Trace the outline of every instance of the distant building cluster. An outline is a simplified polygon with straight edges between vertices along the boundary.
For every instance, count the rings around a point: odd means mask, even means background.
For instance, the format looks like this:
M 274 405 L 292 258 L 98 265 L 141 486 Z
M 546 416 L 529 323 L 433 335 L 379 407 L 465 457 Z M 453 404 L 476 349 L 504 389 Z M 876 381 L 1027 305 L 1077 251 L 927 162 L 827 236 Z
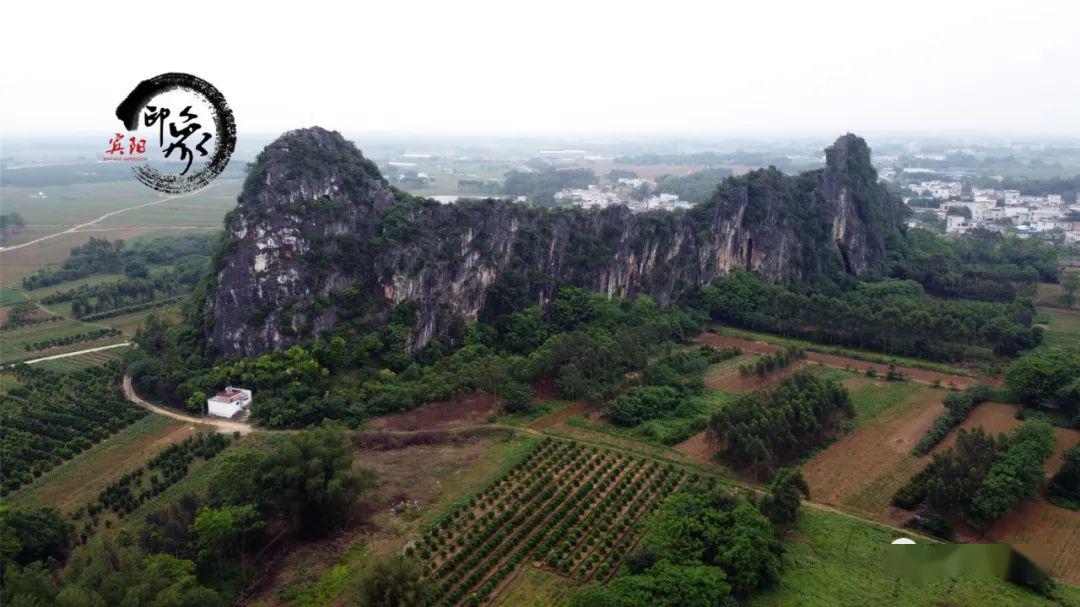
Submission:
M 910 183 L 905 186 L 910 195 L 905 197 L 905 201 L 920 198 L 930 198 L 939 202 L 939 209 L 917 208 L 918 212 L 930 210 L 945 218 L 947 234 L 962 234 L 974 228 L 981 228 L 1004 232 L 1009 230 L 1022 238 L 1039 233 L 1059 230 L 1063 232 L 1067 243 L 1080 242 L 1080 221 L 1072 221 L 1068 217 L 1080 215 L 1080 204 L 1068 205 L 1060 194 L 1026 195 L 1017 190 L 1009 190 L 989 188 L 972 188 L 969 194 L 965 194 L 962 182 L 934 180 Z
M 563 189 L 555 194 L 555 199 L 559 204 L 573 205 L 589 208 L 604 208 L 614 205 L 625 205 L 635 212 L 662 210 L 670 211 L 691 208 L 694 204 L 680 199 L 676 194 L 655 192 L 656 182 L 639 178 L 620 178 L 614 183 L 599 185 L 590 185 L 586 188 Z

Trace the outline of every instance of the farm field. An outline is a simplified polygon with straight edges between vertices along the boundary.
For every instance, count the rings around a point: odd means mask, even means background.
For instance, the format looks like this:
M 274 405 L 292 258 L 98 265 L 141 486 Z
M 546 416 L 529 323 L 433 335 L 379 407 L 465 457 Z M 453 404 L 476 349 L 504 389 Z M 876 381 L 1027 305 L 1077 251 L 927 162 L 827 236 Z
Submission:
M 1037 287 L 1035 299 L 1035 303 L 1040 306 L 1046 306 L 1065 307 L 1060 298 L 1065 292 L 1060 284 L 1040 282 Z M 1075 309 L 1080 309 L 1077 303 L 1072 306 Z
M 143 324 L 147 317 L 153 314 L 169 319 L 178 320 L 180 316 L 180 306 L 175 304 L 170 304 L 136 312 L 103 319 L 94 323 L 114 328 L 121 331 L 126 336 L 133 336 L 138 328 Z
M 27 231 L 12 239 L 6 246 L 15 246 L 89 222 L 116 211 L 122 211 L 83 228 L 3 253 L 3 275 L 0 279 L 4 286 L 13 286 L 45 265 L 62 263 L 72 247 L 86 243 L 90 237 L 130 240 L 141 237 L 153 238 L 188 230 L 220 231 L 223 217 L 234 205 L 243 180 L 222 178 L 217 180 L 211 187 L 195 193 L 170 199 L 157 195 L 135 181 L 125 182 L 91 183 L 35 188 L 2 187 L 0 194 L 4 197 L 5 212 L 19 212 L 29 225 Z M 36 197 L 38 191 L 45 192 L 46 198 Z M 131 207 L 152 204 L 138 209 Z
M 478 495 L 437 522 L 424 536 L 406 548 L 406 553 L 419 555 L 428 579 L 434 584 L 437 605 L 456 605 L 475 600 L 485 601 L 498 591 L 519 564 L 532 561 L 578 581 L 605 580 L 612 576 L 644 530 L 640 518 L 659 505 L 658 500 L 690 480 L 686 473 L 668 465 L 572 442 L 545 439 L 528 457 Z
M 104 487 L 119 477 L 141 466 L 152 456 L 161 449 L 196 433 L 197 427 L 161 415 L 150 414 L 84 452 L 77 457 L 58 466 L 44 474 L 31 485 L 8 495 L 5 499 L 15 506 L 53 505 L 67 512 L 89 501 L 93 501 Z
M 196 208 L 203 211 L 202 219 L 213 221 L 209 225 L 220 226 L 224 212 L 234 204 L 243 180 L 223 177 L 214 181 L 211 187 L 189 195 L 170 199 L 151 190 L 134 180 L 23 188 L 4 185 L 2 192 L 5 202 L 5 212 L 17 212 L 23 216 L 29 227 L 68 227 L 85 223 L 108 213 L 140 205 L 162 201 L 160 206 L 171 205 Z M 126 227 L 146 223 L 141 221 L 120 221 L 126 212 L 107 218 L 99 227 Z M 37 192 L 44 192 L 45 198 L 38 197 Z M 158 205 L 144 208 L 153 209 Z
M 75 355 L 67 357 L 33 363 L 35 367 L 52 371 L 65 372 L 75 371 L 102 365 L 123 355 L 124 348 L 111 348 L 111 349 Z
M 57 322 L 47 322 L 6 330 L 0 333 L 0 364 L 6 364 L 122 342 L 127 338 L 121 335 L 109 336 L 41 349 L 26 350 L 24 346 L 45 340 L 62 339 L 102 328 L 100 324 L 91 324 L 69 319 L 64 319 Z
M 417 536 L 434 522 L 465 503 L 527 456 L 538 442 L 535 437 L 519 434 L 496 433 L 486 436 L 448 436 L 440 443 L 381 450 L 366 449 L 356 452 L 357 465 L 374 470 L 380 480 L 378 494 L 358 511 L 357 516 L 370 516 L 369 524 L 332 543 L 299 544 L 287 554 L 273 579 L 252 597 L 252 604 L 269 607 L 279 605 L 306 607 L 333 604 L 349 594 L 357 581 L 374 560 L 401 552 L 406 538 Z M 213 461 L 178 483 L 177 490 L 190 490 L 199 478 L 212 471 Z M 259 435 L 249 435 L 244 441 L 256 440 Z
M 859 424 L 858 428 L 831 445 L 802 466 L 814 501 L 832 506 L 859 516 L 901 526 L 911 513 L 889 506 L 893 493 L 926 465 L 930 458 L 912 456 L 910 451 L 945 407 L 940 404 L 944 391 L 904 382 L 893 385 L 914 387 L 906 397 Z M 1077 517 L 1068 511 L 1038 500 L 1027 500 L 1010 515 L 995 525 L 983 539 L 1011 543 L 1037 543 L 1047 546 L 1052 557 L 1045 561 L 1054 577 L 1080 583 L 1080 562 L 1063 556 L 1080 550 L 1080 530 L 1076 525 Z M 980 426 L 992 433 L 1010 432 L 1023 422 L 1015 419 L 1016 406 L 989 402 L 976 406 L 959 428 L 968 429 Z M 1064 452 L 1080 440 L 1080 431 L 1055 427 L 1056 448 L 1047 465 L 1047 474 L 1051 474 L 1060 466 Z M 859 418 L 866 403 L 874 401 L 862 378 L 851 378 L 844 382 L 851 392 Z M 933 451 L 940 452 L 954 445 L 958 430 L 954 428 Z M 899 395 L 903 390 L 890 386 L 881 394 L 881 400 L 888 400 L 888 389 Z M 1047 531 L 1048 521 L 1054 521 L 1056 532 Z
M 122 273 L 111 273 L 109 274 L 96 274 L 75 280 L 67 281 L 26 291 L 23 292 L 36 300 L 40 300 L 55 293 L 63 291 L 73 290 L 83 286 L 93 286 L 104 283 L 116 281 L 125 277 Z M 70 305 L 68 309 L 70 313 Z
M 106 368 L 97 367 L 70 374 L 56 373 L 28 366 L 18 366 L 3 373 L 4 423 L 1 429 L 4 448 L 3 487 L 5 492 L 13 492 L 31 485 L 40 477 L 147 415 L 147 411 L 128 402 L 120 391 L 118 374 Z
M 706 332 L 696 337 L 694 341 L 718 348 L 740 347 L 744 352 L 769 354 L 781 351 L 785 345 L 797 345 L 806 348 L 806 362 L 811 363 L 818 363 L 835 368 L 864 372 L 871 369 L 880 374 L 884 374 L 888 368 L 887 363 L 824 352 L 832 348 L 799 340 L 788 339 L 736 330 L 725 329 L 723 333 Z M 897 364 L 896 369 L 906 378 L 923 383 L 939 382 L 943 386 L 953 386 L 962 389 L 977 381 L 993 386 L 1000 386 L 1001 382 L 997 378 L 977 377 L 955 373 L 959 370 L 942 365 L 898 357 L 884 357 L 879 354 L 875 356 L 884 360 L 896 360 Z
M 492 605 L 500 607 L 548 607 L 556 605 L 569 596 L 577 585 L 574 581 L 552 572 L 529 565 L 526 565 L 511 579 L 505 589 L 492 601 Z
M 0 288 L 0 306 L 8 306 L 26 301 L 26 297 L 19 289 L 5 286 Z
M 1065 602 L 1059 603 L 1042 597 L 1031 591 L 998 579 L 965 577 L 922 584 L 897 579 L 884 565 L 891 541 L 897 536 L 895 531 L 867 522 L 832 513 L 805 508 L 794 532 L 785 542 L 785 569 L 777 586 L 751 598 L 747 604 L 751 607 L 825 607 L 875 605 L 888 605 L 892 607 L 960 606 L 997 607 L 1049 607 L 1055 605 L 1080 605 L 1080 588 L 1059 584 L 1058 591 Z
M 959 429 L 970 429 L 981 426 L 986 432 L 995 434 L 1002 433 L 1010 433 L 1024 422 L 1015 418 L 1017 407 L 1009 404 L 992 402 L 985 402 L 975 407 L 960 425 Z M 1080 441 L 1080 430 L 1054 426 L 1055 442 L 1055 451 L 1047 461 L 1047 474 L 1052 475 L 1059 468 L 1062 463 L 1065 452 Z M 933 451 L 939 451 L 949 448 L 955 443 L 958 430 L 952 430 Z
M 1038 311 L 1040 316 L 1045 316 L 1049 321 L 1044 327 L 1045 343 L 1050 346 L 1073 347 L 1080 346 L 1080 310 L 1070 310 L 1046 307 L 1040 307 Z
M 889 501 L 894 491 L 925 465 L 924 460 L 911 455 L 911 450 L 945 408 L 941 404 L 945 391 L 909 382 L 885 382 L 852 375 L 842 382 L 850 391 L 856 411 L 856 428 L 817 454 L 801 467 L 808 482 L 813 500 L 874 519 L 889 521 Z

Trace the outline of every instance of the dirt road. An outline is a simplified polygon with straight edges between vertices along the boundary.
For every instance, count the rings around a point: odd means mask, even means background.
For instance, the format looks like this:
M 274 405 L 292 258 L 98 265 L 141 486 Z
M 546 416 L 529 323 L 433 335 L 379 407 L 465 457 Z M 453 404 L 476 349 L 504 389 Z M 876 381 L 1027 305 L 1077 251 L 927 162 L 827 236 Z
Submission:
M 207 416 L 197 416 L 180 413 L 151 403 L 142 399 L 135 393 L 130 376 L 125 375 L 123 379 L 123 390 L 126 398 L 130 401 L 154 412 L 171 418 L 191 423 L 214 426 L 219 433 L 229 433 L 238 432 L 244 436 L 253 431 L 252 424 Z

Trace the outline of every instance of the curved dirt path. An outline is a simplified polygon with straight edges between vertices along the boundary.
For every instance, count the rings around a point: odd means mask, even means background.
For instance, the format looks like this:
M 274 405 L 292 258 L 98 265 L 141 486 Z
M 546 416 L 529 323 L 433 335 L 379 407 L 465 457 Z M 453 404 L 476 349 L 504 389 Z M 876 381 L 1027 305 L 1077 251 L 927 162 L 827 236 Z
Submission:
M 251 424 L 224 419 L 189 415 L 177 412 L 151 403 L 140 398 L 134 390 L 130 375 L 125 375 L 123 379 L 123 390 L 126 398 L 131 402 L 162 415 L 185 422 L 214 426 L 218 432 L 225 433 L 239 432 L 243 436 L 255 430 Z

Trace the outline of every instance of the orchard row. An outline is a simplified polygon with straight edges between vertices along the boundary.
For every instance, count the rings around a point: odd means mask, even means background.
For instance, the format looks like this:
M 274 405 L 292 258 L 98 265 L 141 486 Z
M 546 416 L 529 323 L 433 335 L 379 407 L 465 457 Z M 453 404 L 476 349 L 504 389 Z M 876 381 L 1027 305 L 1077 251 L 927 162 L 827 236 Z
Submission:
M 406 554 L 420 558 L 427 579 L 435 586 L 435 605 L 480 605 L 489 600 L 521 563 L 532 563 L 556 573 L 584 581 L 592 579 L 606 580 L 612 575 L 641 536 L 643 518 L 659 506 L 660 500 L 694 479 L 680 469 L 643 458 L 574 443 L 547 438 L 501 478 L 436 523 L 423 537 L 407 546 Z

